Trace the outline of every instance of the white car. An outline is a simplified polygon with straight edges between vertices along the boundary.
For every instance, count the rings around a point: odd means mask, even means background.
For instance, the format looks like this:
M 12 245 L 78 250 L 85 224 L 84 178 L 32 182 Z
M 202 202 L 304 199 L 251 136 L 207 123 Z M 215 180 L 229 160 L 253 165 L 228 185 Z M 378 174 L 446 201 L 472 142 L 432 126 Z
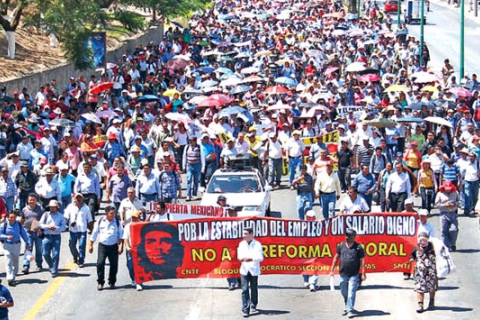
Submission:
M 246 168 L 243 170 L 229 170 L 219 169 L 213 174 L 207 187 L 202 197 L 201 205 L 217 205 L 218 196 L 222 195 L 226 197 L 228 205 L 237 209 L 238 217 L 255 216 L 270 216 L 270 205 L 272 188 L 265 180 L 258 170 L 253 168 Z

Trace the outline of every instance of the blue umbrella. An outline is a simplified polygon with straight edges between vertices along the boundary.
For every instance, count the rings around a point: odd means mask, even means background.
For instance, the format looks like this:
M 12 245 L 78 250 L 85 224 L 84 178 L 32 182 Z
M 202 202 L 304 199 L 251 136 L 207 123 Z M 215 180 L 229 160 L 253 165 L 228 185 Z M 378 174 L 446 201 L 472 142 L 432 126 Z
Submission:
M 297 83 L 294 79 L 287 77 L 280 77 L 276 79 L 275 78 L 274 82 L 279 84 L 283 84 L 284 85 L 293 87 L 297 85 Z
M 187 94 L 202 94 L 205 93 L 201 90 L 196 89 L 192 88 L 189 88 L 182 92 L 182 93 Z
M 207 80 L 199 84 L 200 89 L 201 88 L 205 88 L 212 87 L 218 84 L 218 82 L 213 80 Z
M 243 52 L 241 53 L 240 53 L 234 57 L 236 59 L 245 58 L 249 58 L 252 56 L 249 53 Z
M 136 99 L 137 102 L 155 102 L 160 101 L 160 98 L 154 95 L 150 95 L 148 94 Z
M 245 112 L 247 110 L 239 106 L 232 106 L 224 109 L 219 113 L 219 118 L 226 116 L 228 117 L 232 115 L 233 114 L 241 114 Z
M 422 118 L 410 116 L 406 116 L 396 119 L 396 122 L 411 122 L 420 123 L 424 121 Z
M 201 72 L 206 73 L 210 73 L 214 72 L 215 69 L 211 67 L 201 67 L 195 70 Z
M 239 85 L 231 90 L 230 93 L 232 95 L 249 91 L 250 90 L 250 86 L 244 85 Z
M 220 73 L 225 74 L 230 74 L 234 72 L 230 69 L 225 67 L 220 67 L 218 68 L 214 71 Z

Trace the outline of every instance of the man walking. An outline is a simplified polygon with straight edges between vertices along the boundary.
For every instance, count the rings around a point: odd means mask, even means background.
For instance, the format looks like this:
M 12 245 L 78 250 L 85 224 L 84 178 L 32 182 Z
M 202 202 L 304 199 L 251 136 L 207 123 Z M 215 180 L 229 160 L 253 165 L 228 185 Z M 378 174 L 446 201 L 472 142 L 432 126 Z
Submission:
M 128 269 L 130 278 L 132 282 L 132 286 L 136 288 L 137 291 L 142 291 L 143 287 L 141 283 L 136 283 L 135 280 L 134 265 L 132 253 L 131 232 L 131 225 L 140 222 L 140 218 L 142 214 L 141 211 L 134 211 L 131 216 L 131 221 L 125 226 L 123 238 L 126 253 L 127 269 Z
M 269 174 L 268 179 L 269 184 L 273 187 L 275 182 L 277 187 L 279 187 L 281 182 L 282 170 L 282 146 L 278 139 L 277 135 L 274 133 L 269 133 L 270 140 L 267 142 L 263 156 L 262 162 L 262 166 L 266 166 L 268 157 L 268 170 Z
M 20 239 L 23 239 L 26 245 L 26 250 L 30 250 L 29 242 L 27 234 L 25 230 L 18 221 L 16 221 L 17 216 L 15 212 L 9 212 L 7 220 L 0 227 L 0 242 L 2 243 L 5 257 L 5 266 L 7 282 L 10 287 L 16 284 L 16 280 L 15 279 L 19 269 L 19 258 L 21 247 Z
M 84 204 L 84 198 L 82 194 L 79 193 L 74 196 L 73 202 L 65 209 L 64 215 L 69 227 L 70 236 L 69 243 L 69 247 L 75 263 L 82 269 L 84 266 L 86 249 L 87 239 L 87 229 L 93 222 L 92 215 L 88 206 Z M 77 242 L 78 244 L 78 250 L 77 247 Z
M 184 150 L 183 161 L 183 167 L 186 168 L 187 174 L 187 192 L 186 201 L 192 201 L 192 196 L 197 198 L 198 186 L 200 179 L 200 174 L 205 171 L 205 158 L 202 147 L 198 145 L 196 136 L 189 137 L 190 144 L 186 146 Z
M 94 227 L 90 240 L 88 249 L 89 253 L 93 253 L 93 245 L 96 240 L 99 239 L 97 264 L 97 290 L 102 292 L 105 282 L 105 264 L 107 257 L 110 265 L 108 282 L 111 290 L 116 289 L 115 284 L 117 279 L 118 261 L 119 256 L 123 251 L 123 227 L 115 217 L 115 211 L 114 207 L 110 206 L 105 209 L 106 216 L 98 220 Z
M 373 194 L 376 188 L 376 180 L 374 176 L 369 172 L 369 166 L 364 164 L 361 167 L 361 173 L 357 174 L 354 180 L 352 185 L 357 188 L 359 195 L 366 201 L 369 208 L 371 208 L 372 204 L 372 200 Z
M 120 205 L 121 201 L 127 197 L 127 190 L 131 187 L 133 187 L 132 181 L 130 179 L 126 173 L 125 175 L 125 170 L 123 165 L 117 165 L 117 174 L 111 177 L 108 182 L 107 195 L 107 199 L 111 199 L 114 205 L 116 211 L 118 212 Z
M 165 203 L 176 203 L 177 199 L 181 196 L 181 186 L 180 177 L 178 173 L 172 169 L 170 163 L 164 163 L 164 169 L 159 175 L 158 182 L 159 180 L 160 190 L 161 191 L 160 196 L 161 200 Z
M 311 209 L 313 205 L 314 183 L 313 179 L 311 175 L 307 173 L 307 166 L 301 164 L 300 177 L 292 181 L 292 186 L 296 186 L 297 190 L 297 194 L 296 203 L 297 207 L 298 219 L 304 220 L 305 216 L 305 212 Z
M 243 239 L 240 243 L 237 249 L 237 258 L 241 263 L 240 271 L 241 277 L 242 299 L 242 307 L 243 317 L 249 317 L 250 312 L 257 312 L 258 296 L 258 277 L 261 273 L 260 264 L 264 259 L 262 246 L 261 243 L 255 240 L 253 234 L 253 228 L 245 228 L 243 231 Z
M 36 178 L 33 172 L 29 170 L 27 162 L 22 161 L 20 165 L 21 166 L 21 170 L 17 175 L 15 179 L 15 184 L 18 188 L 18 197 L 19 203 L 18 201 L 17 206 L 21 211 L 27 204 L 27 199 L 29 195 L 34 191 L 35 184 L 36 182 Z
M 300 135 L 301 133 L 298 129 L 293 132 L 293 138 L 290 138 L 287 143 L 285 148 L 288 156 L 289 162 L 289 180 L 291 191 L 294 187 L 293 181 L 295 176 L 296 168 L 302 166 L 302 156 L 305 149 L 305 146 L 302 140 L 300 140 Z M 303 220 L 303 218 L 300 219 Z
M 60 256 L 61 238 L 61 234 L 66 228 L 66 222 L 64 216 L 59 211 L 60 204 L 55 200 L 50 200 L 48 206 L 50 211 L 44 213 L 39 223 L 39 227 L 44 230 L 45 237 L 42 242 L 42 246 L 43 256 L 48 265 L 53 278 L 58 275 L 58 268 Z
M 396 172 L 390 174 L 386 184 L 386 202 L 389 202 L 392 212 L 402 212 L 404 209 L 404 203 L 406 199 L 410 197 L 411 191 L 411 185 L 410 178 L 407 172 L 404 172 L 402 163 L 398 162 L 400 163 L 396 163 L 395 168 Z
M 100 185 L 99 180 L 96 174 L 92 172 L 91 166 L 87 161 L 83 165 L 84 173 L 79 174 L 75 182 L 74 187 L 74 193 L 81 193 L 84 197 L 84 201 L 87 205 L 92 213 L 92 217 L 94 217 L 96 212 L 97 206 L 99 206 L 101 201 L 101 196 Z
M 328 163 L 326 168 L 326 172 L 321 173 L 317 178 L 315 183 L 315 187 L 316 197 L 321 199 L 320 203 L 321 203 L 324 220 L 335 215 L 336 201 L 340 199 L 341 191 L 341 186 L 339 178 L 337 174 L 333 171 L 333 167 L 332 163 Z
M 448 179 L 439 189 L 436 197 L 435 204 L 438 208 L 440 213 L 441 229 L 443 240 L 446 247 L 450 249 L 451 252 L 456 251 L 456 242 L 458 235 L 458 210 L 459 196 L 455 186 Z
M 348 315 L 348 318 L 352 318 L 355 316 L 355 312 L 354 308 L 356 295 L 360 279 L 360 269 L 361 271 L 361 280 L 366 281 L 365 266 L 365 252 L 363 248 L 359 243 L 355 242 L 356 232 L 355 230 L 348 228 L 346 231 L 346 241 L 342 243 L 337 247 L 335 256 L 331 268 L 330 276 L 334 276 L 334 270 L 339 259 L 340 259 L 340 267 L 339 271 L 341 279 L 340 288 L 345 304 L 345 308 L 343 311 L 343 315 Z
M 21 222 L 27 231 L 27 233 L 31 250 L 35 247 L 35 261 L 37 265 L 37 271 L 42 271 L 42 264 L 43 260 L 42 255 L 42 239 L 38 236 L 39 226 L 39 222 L 41 218 L 44 213 L 44 209 L 37 204 L 37 199 L 36 194 L 32 193 L 28 197 L 28 205 L 22 209 L 21 216 Z M 25 274 L 29 273 L 30 262 L 24 255 L 23 268 L 22 272 Z

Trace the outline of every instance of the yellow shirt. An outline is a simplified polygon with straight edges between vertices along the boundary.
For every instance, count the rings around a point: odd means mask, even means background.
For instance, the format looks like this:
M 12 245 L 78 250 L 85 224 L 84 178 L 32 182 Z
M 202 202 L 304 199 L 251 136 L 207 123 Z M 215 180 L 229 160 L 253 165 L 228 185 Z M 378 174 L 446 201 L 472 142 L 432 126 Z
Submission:
M 248 152 L 253 157 L 258 157 L 258 151 L 253 151 L 252 149 L 255 149 L 255 146 L 259 143 L 261 143 L 256 139 L 255 138 L 254 142 L 251 142 L 248 138 L 247 142 L 249 143 L 251 150 L 250 148 Z
M 418 157 L 416 153 L 417 152 L 410 151 L 406 151 L 408 152 L 407 156 L 405 160 L 408 167 L 418 169 Z
M 329 193 L 336 192 L 336 196 L 341 194 L 341 189 L 340 182 L 338 176 L 335 172 L 333 172 L 329 175 L 326 171 L 318 175 L 315 184 L 315 191 L 319 191 L 322 193 Z
M 433 170 L 428 170 L 426 171 L 422 169 L 419 175 L 420 179 L 419 183 L 419 187 L 428 188 L 432 188 L 434 187 L 434 183 L 433 178 L 434 180 L 434 175 Z

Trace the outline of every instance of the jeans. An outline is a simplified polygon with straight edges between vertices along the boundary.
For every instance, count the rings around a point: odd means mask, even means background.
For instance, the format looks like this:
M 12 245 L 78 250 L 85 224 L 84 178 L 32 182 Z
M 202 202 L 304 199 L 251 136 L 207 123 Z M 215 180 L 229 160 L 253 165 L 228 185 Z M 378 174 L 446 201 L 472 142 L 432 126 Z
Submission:
M 321 193 L 320 198 L 321 196 L 321 201 L 322 211 L 324 219 L 326 219 L 330 217 L 333 217 L 335 213 L 336 199 L 336 194 L 337 193 L 334 192 L 330 193 Z M 332 208 L 332 210 L 329 209 Z
M 347 191 L 350 186 L 351 180 L 351 168 L 349 167 L 339 167 L 339 171 L 338 172 L 339 178 L 341 185 L 342 191 Z
M 298 172 L 300 172 L 300 167 L 302 164 L 302 158 L 301 156 L 297 158 L 289 158 L 289 183 L 291 186 L 294 179 L 295 175 L 295 173 L 298 167 Z
M 249 273 L 246 275 L 241 275 L 242 302 L 242 309 L 243 313 L 249 314 L 250 310 L 250 307 L 256 307 L 258 303 L 258 276 L 254 276 Z
M 187 197 L 197 196 L 199 180 L 200 180 L 201 167 L 201 163 L 197 164 L 187 164 Z M 192 189 L 193 186 L 193 191 Z
M 478 199 L 479 187 L 479 182 L 478 180 L 476 181 L 465 181 L 464 186 L 465 199 L 464 214 L 467 215 L 472 211 L 474 211 L 475 206 Z
M 105 281 L 105 264 L 107 257 L 110 265 L 108 282 L 110 285 L 116 283 L 117 278 L 116 278 L 118 270 L 118 260 L 119 256 L 118 251 L 118 244 L 107 246 L 100 243 L 98 247 L 97 268 L 97 283 L 103 285 L 104 285 Z
M 393 158 L 393 155 L 396 155 L 397 149 L 397 144 L 387 144 L 387 150 L 389 150 L 391 155 L 392 155 Z M 403 153 L 403 150 L 399 150 L 402 151 Z
M 316 275 L 302 275 L 304 282 L 304 283 L 308 283 L 310 285 L 315 285 L 313 286 L 317 287 L 318 276 Z
M 216 169 L 216 163 L 212 161 L 208 162 L 207 160 L 205 168 L 204 173 L 201 173 L 200 181 L 200 185 L 205 189 L 210 180 L 212 176 Z
M 78 262 L 78 264 L 84 264 L 86 252 L 87 234 L 86 232 L 70 232 L 69 247 L 74 260 Z M 77 249 L 77 243 L 78 241 L 78 245 L 79 249 Z
M 35 260 L 37 267 L 41 268 L 42 266 L 43 259 L 42 254 L 42 239 L 38 237 L 36 232 L 29 232 L 31 231 L 27 232 L 30 247 L 33 253 L 34 247 L 35 249 Z M 24 255 L 23 266 L 29 268 L 30 266 L 30 261 L 25 259 Z
M 240 278 L 227 278 L 227 282 L 229 286 L 233 284 L 234 285 L 240 284 L 241 282 Z
M 389 211 L 390 207 L 388 202 L 386 200 L 386 192 L 385 188 L 380 187 L 382 188 L 379 189 L 380 199 L 381 212 L 385 212 Z
M 345 308 L 347 312 L 351 312 L 354 308 L 356 295 L 356 292 L 358 288 L 359 280 L 359 275 L 351 276 L 352 277 L 346 276 L 344 276 L 340 275 L 341 279 L 340 286 L 341 293 L 344 299 L 345 304 Z
M 420 191 L 422 202 L 422 209 L 427 209 L 430 214 L 432 207 L 432 206 L 434 202 L 435 193 L 433 188 L 426 188 L 420 187 Z
M 72 196 L 70 195 L 67 196 L 63 197 L 63 195 L 61 199 L 62 199 L 62 201 L 61 212 L 65 212 L 66 207 L 71 203 L 72 203 Z
M 441 219 L 440 217 L 442 235 L 445 246 L 451 249 L 452 246 L 456 246 L 456 242 L 458 235 L 459 230 L 458 225 L 457 213 L 441 213 Z
M 365 200 L 371 212 L 372 206 L 372 202 L 373 194 L 371 194 L 359 193 L 358 195 Z
M 3 247 L 5 259 L 5 263 L 6 277 L 7 281 L 15 280 L 17 274 L 19 270 L 19 258 L 21 247 L 21 243 L 10 243 L 4 242 Z
M 268 181 L 271 186 L 273 186 L 275 181 L 276 185 L 280 185 L 282 173 L 282 158 L 278 159 L 269 158 L 268 161 L 268 169 L 269 174 Z
M 298 219 L 303 220 L 304 220 L 306 211 L 311 210 L 312 208 L 313 202 L 313 198 L 311 193 L 301 193 L 303 194 L 298 194 L 296 198 L 296 203 L 297 209 Z
M 134 266 L 133 259 L 131 251 L 126 251 L 126 263 L 130 278 L 132 282 L 135 281 Z
M 13 211 L 14 203 L 14 197 L 7 197 L 9 198 L 2 197 L 5 202 L 5 205 L 8 213 L 12 212 Z
M 43 256 L 49 267 L 52 275 L 56 275 L 58 272 L 58 268 L 60 256 L 61 235 L 46 235 L 42 242 L 43 246 L 42 251 L 43 249 Z

